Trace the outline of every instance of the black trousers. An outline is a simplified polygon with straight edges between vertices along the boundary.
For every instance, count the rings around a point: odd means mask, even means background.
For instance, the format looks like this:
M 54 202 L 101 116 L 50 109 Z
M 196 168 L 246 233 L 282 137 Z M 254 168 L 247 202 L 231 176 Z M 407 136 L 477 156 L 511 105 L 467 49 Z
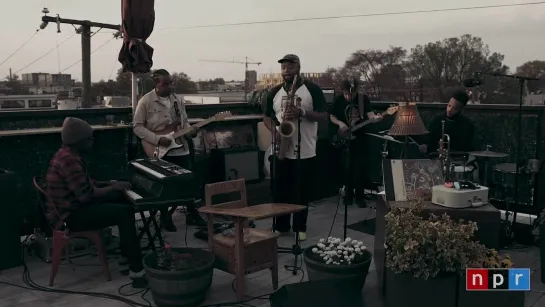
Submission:
M 189 154 L 188 155 L 176 156 L 171 156 L 165 155 L 162 159 L 168 162 L 172 163 L 189 170 L 193 171 L 193 161 L 192 156 L 193 155 Z M 188 215 L 189 214 L 198 214 L 198 212 L 195 208 L 193 203 L 186 205 Z M 162 211 L 162 214 L 165 214 L 167 212 Z
M 132 205 L 124 201 L 122 197 L 119 197 L 119 201 L 90 203 L 82 206 L 72 212 L 66 220 L 67 227 L 71 231 L 86 231 L 99 229 L 113 226 L 117 226 L 119 230 L 121 254 L 129 259 L 130 270 L 137 273 L 143 269 L 140 245 L 136 232 L 135 225 L 134 209 Z
M 281 161 L 277 160 L 275 167 L 275 182 L 273 186 L 274 201 L 278 203 L 287 203 L 307 206 L 307 208 L 303 211 L 293 214 L 293 231 L 298 232 L 306 232 L 307 226 L 308 209 L 308 205 L 312 196 L 312 190 L 314 187 L 314 172 L 316 165 L 315 157 L 301 160 L 291 159 L 285 159 Z M 286 232 L 290 231 L 290 215 L 276 217 L 275 230 L 282 232 Z M 300 172 L 297 171 L 299 166 Z
M 365 164 L 367 159 L 367 155 L 365 145 L 363 141 L 359 139 L 354 139 L 349 145 L 347 144 L 343 151 L 342 165 L 343 173 L 343 181 L 345 188 L 345 203 L 351 204 L 355 196 L 360 197 L 364 196 L 365 185 L 368 178 L 365 168 Z

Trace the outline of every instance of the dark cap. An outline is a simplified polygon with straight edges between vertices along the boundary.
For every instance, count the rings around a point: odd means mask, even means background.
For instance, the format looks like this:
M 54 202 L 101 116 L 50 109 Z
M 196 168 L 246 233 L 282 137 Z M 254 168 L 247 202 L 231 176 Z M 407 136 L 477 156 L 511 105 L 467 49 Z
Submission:
M 298 56 L 294 54 L 286 54 L 282 59 L 278 60 L 278 63 L 289 62 L 293 63 L 300 64 L 300 60 Z

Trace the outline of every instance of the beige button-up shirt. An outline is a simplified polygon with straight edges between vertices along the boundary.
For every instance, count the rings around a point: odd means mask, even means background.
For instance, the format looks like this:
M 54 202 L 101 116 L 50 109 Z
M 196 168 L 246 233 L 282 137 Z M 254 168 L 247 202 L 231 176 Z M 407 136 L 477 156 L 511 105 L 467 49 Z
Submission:
M 157 94 L 154 89 L 141 98 L 138 103 L 133 119 L 133 129 L 135 134 L 140 138 L 154 145 L 157 145 L 161 136 L 154 133 L 164 129 L 169 125 L 176 121 L 177 117 L 176 112 L 174 107 L 174 103 L 178 104 L 180 112 L 180 117 L 181 127 L 185 128 L 190 126 L 183 99 L 179 98 L 172 94 L 168 97 L 170 103 L 165 103 Z M 188 145 L 186 140 L 183 138 L 184 147 L 180 149 L 171 150 L 168 155 L 182 155 L 189 154 Z

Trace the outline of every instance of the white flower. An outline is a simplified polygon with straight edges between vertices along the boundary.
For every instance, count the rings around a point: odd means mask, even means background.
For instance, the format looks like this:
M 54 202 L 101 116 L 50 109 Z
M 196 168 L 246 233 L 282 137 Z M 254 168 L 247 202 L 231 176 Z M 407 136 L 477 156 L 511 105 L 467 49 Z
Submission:
M 355 252 L 359 253 L 361 251 L 359 247 L 357 247 L 356 249 L 355 247 Z
M 319 248 L 323 248 L 326 246 L 324 244 L 320 243 L 317 245 Z
M 320 239 L 319 242 L 322 243 L 326 240 L 323 239 Z
M 318 249 L 317 248 L 313 248 L 312 251 L 314 253 L 318 253 Z
M 353 240 L 351 238 L 347 237 L 345 240 L 345 242 L 350 242 Z
M 357 240 L 353 240 L 350 242 L 354 245 L 358 244 L 358 241 Z
M 361 249 L 361 250 L 365 250 L 368 248 L 366 246 L 362 246 Z

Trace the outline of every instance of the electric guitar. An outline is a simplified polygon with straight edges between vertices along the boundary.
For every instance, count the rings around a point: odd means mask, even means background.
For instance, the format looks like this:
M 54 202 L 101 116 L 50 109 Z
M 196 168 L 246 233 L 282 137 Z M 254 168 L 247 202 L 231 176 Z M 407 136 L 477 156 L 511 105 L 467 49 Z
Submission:
M 353 134 L 360 129 L 372 123 L 374 123 L 373 121 L 369 119 L 370 120 L 361 121 L 353 125 L 351 129 L 351 134 L 347 136 L 344 136 L 340 135 L 342 139 L 348 140 L 352 140 L 356 138 L 357 137 Z M 381 116 L 392 115 L 396 113 L 400 107 L 396 106 L 392 106 L 385 111 L 380 114 Z
M 170 151 L 174 149 L 181 148 L 185 147 L 185 139 L 180 143 L 177 142 L 178 139 L 183 136 L 194 131 L 195 128 L 200 128 L 213 122 L 223 120 L 233 115 L 229 112 L 221 112 L 212 117 L 202 121 L 195 124 L 190 127 L 175 131 L 175 125 L 171 125 L 164 129 L 154 133 L 162 137 L 167 138 L 171 140 L 171 144 L 167 147 L 165 147 L 158 145 L 154 145 L 149 142 L 142 140 L 142 146 L 147 156 L 151 158 L 155 158 L 160 159 L 166 155 Z

